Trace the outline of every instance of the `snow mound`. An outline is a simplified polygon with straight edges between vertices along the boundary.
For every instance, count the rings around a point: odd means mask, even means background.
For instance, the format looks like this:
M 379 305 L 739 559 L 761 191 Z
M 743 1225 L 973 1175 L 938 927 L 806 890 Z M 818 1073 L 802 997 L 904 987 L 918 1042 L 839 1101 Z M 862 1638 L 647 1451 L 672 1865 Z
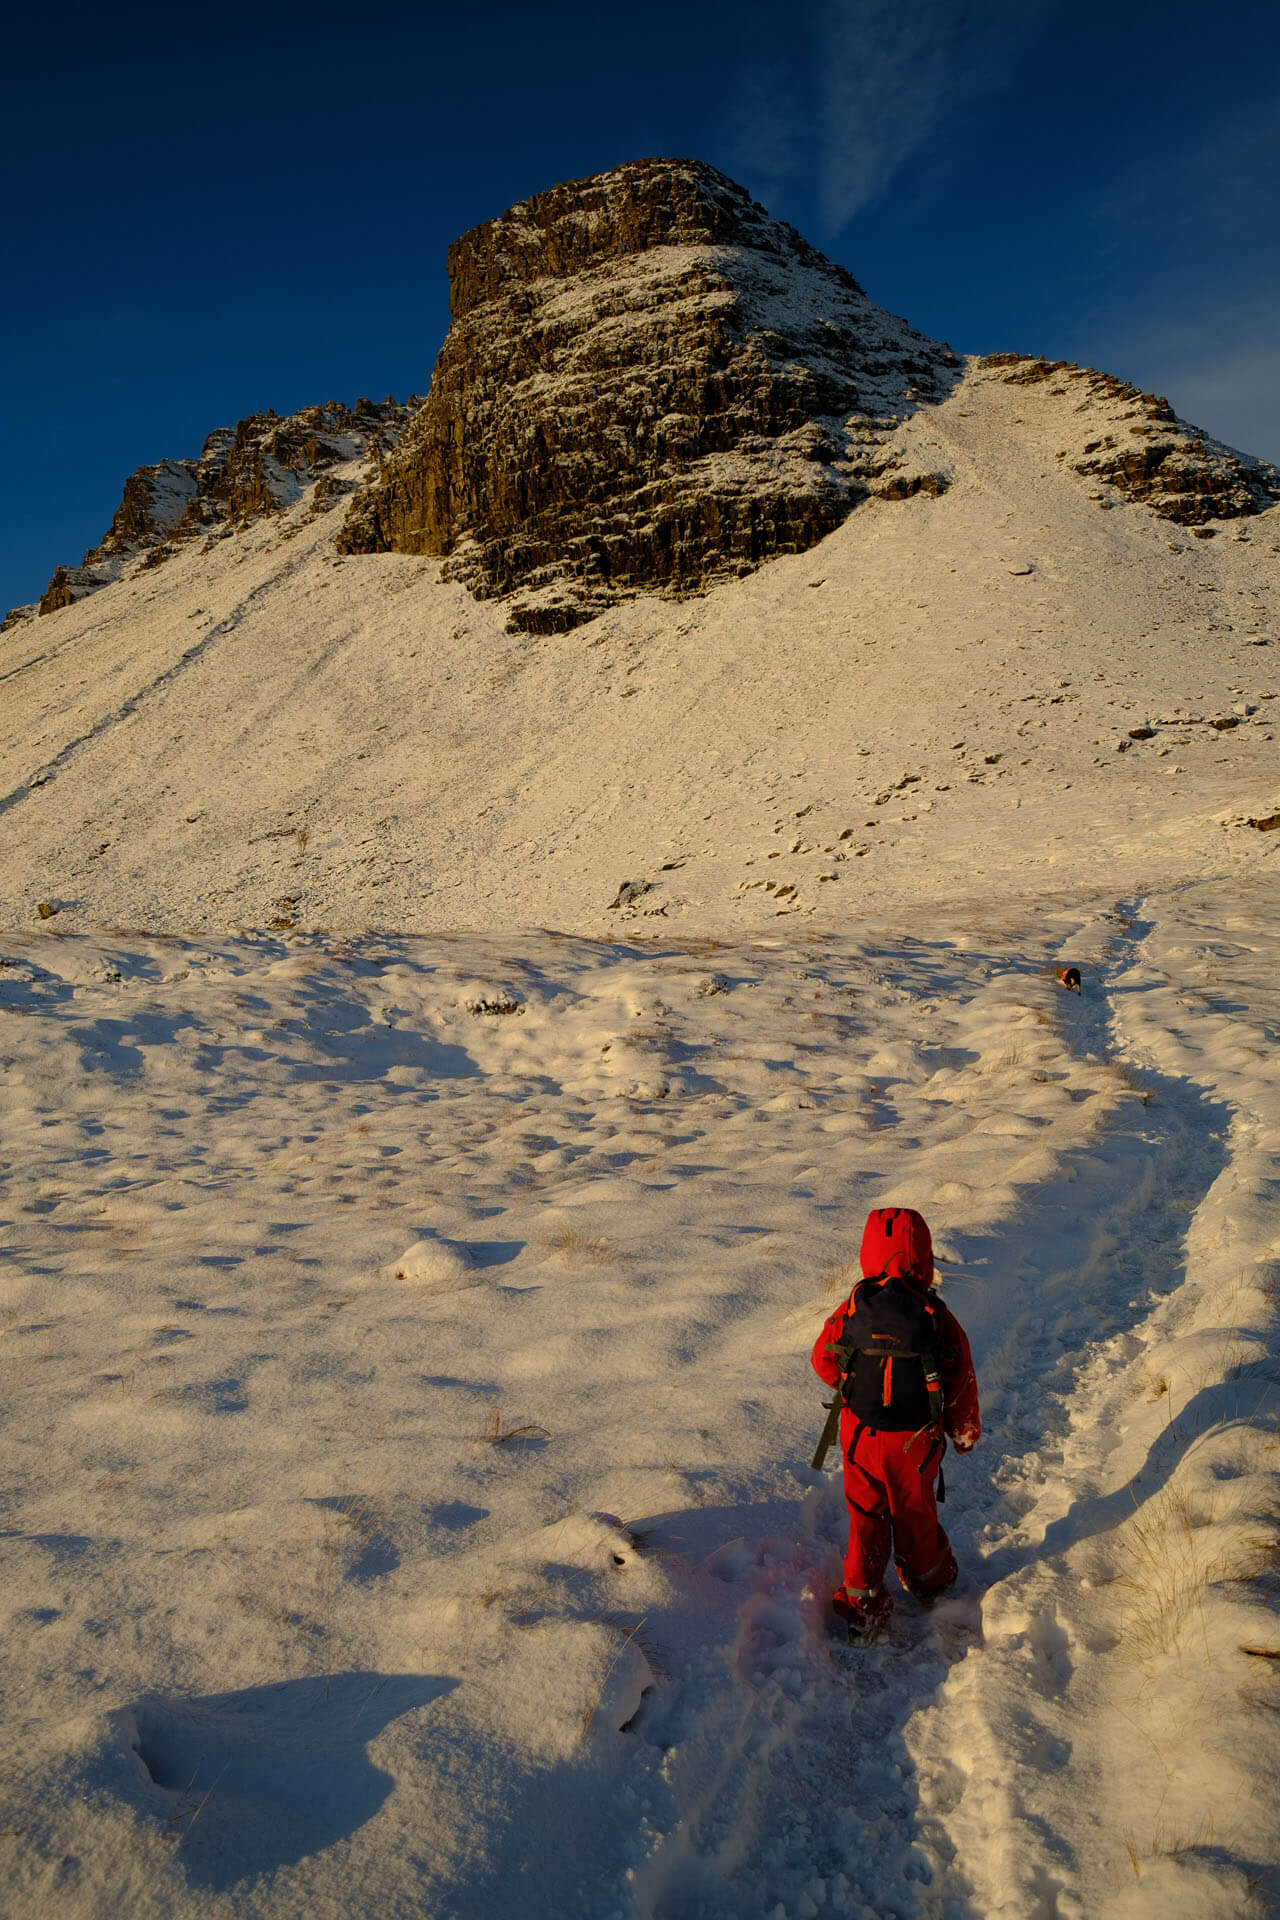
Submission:
M 469 1249 L 461 1243 L 452 1243 L 428 1237 L 415 1242 L 394 1262 L 393 1273 L 397 1280 L 437 1287 L 475 1279 L 472 1256 Z
M 599 1700 L 589 1725 L 589 1731 L 606 1727 L 619 1731 L 628 1731 L 640 1708 L 644 1697 L 655 1685 L 655 1676 L 647 1658 L 632 1638 L 621 1643 L 614 1658 L 607 1668 L 600 1689 Z
M 521 1547 L 529 1558 L 584 1568 L 593 1571 L 625 1568 L 636 1558 L 637 1540 L 616 1515 L 607 1513 L 575 1513 L 531 1536 Z

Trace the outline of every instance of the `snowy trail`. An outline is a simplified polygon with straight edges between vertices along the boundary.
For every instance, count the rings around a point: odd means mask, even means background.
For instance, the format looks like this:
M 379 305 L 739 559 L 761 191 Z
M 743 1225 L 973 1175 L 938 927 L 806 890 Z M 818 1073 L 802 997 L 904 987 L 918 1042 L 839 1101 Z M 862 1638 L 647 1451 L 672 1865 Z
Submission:
M 637 1909 L 648 1920 L 729 1920 L 729 1916 L 893 1915 L 896 1920 L 974 1920 L 989 1910 L 973 1902 L 945 1819 L 967 1791 L 992 1792 L 952 1755 L 914 1756 L 904 1737 L 910 1722 L 936 1699 L 953 1665 L 982 1662 L 982 1594 L 1133 1509 L 1127 1492 L 1069 1509 L 1037 1544 L 1022 1524 L 1060 1472 L 1073 1389 L 1083 1373 L 1112 1378 L 1138 1351 L 1132 1331 L 1182 1276 L 1191 1216 L 1225 1163 L 1223 1112 L 1173 1083 L 1146 1076 L 1141 1099 L 1124 1102 L 1108 1129 L 992 1237 L 956 1238 L 966 1280 L 948 1286 L 948 1298 L 969 1329 L 984 1390 L 986 1435 L 972 1460 L 948 1462 L 951 1496 L 943 1515 L 967 1573 L 959 1593 L 928 1616 L 902 1595 L 888 1640 L 868 1652 L 843 1651 L 826 1630 L 824 1602 L 835 1581 L 847 1523 L 836 1472 L 802 1500 L 799 1535 L 721 1551 L 712 1564 L 730 1569 L 740 1629 L 727 1659 L 731 1697 L 720 1704 L 701 1674 L 704 1699 L 679 1715 L 695 1732 L 674 1772 L 691 1777 L 676 1833 L 636 1875 Z M 1027 1622 L 1033 1670 L 1025 1704 L 1028 1730 L 1035 1725 L 1035 1693 L 1049 1690 L 1070 1650 L 1048 1603 Z M 1012 1913 L 1080 1913 L 1011 1866 Z M 1107 1006 L 1094 998 L 1075 1011 L 1073 1042 L 1082 1053 L 1108 1043 Z M 1065 1767 L 1071 1748 L 1044 1727 L 1035 1771 Z M 985 1815 L 1008 1832 L 1014 1817 L 991 1796 Z M 1116 1438 L 1104 1429 L 1092 1437 L 1100 1469 Z
M 1081 1303 L 1103 1337 L 1062 1358 L 1075 1384 L 1037 1445 L 1021 1390 L 999 1399 L 997 1431 L 1012 1444 L 997 1482 L 1012 1512 L 993 1511 L 984 1530 L 987 1576 L 983 1653 L 913 1726 L 912 1750 L 954 1767 L 961 1786 L 946 1820 L 984 1914 L 1078 1920 L 1095 1915 L 1200 1919 L 1272 1912 L 1278 1882 L 1267 1771 L 1276 1752 L 1273 1683 L 1255 1670 L 1273 1659 L 1278 1459 L 1274 1295 L 1280 1239 L 1275 1209 L 1276 900 L 1247 900 L 1208 884 L 1147 902 L 1109 973 L 1107 1011 L 1081 1009 L 1081 1026 L 1131 1064 L 1147 1107 L 1136 1125 L 1112 1129 L 1111 1204 L 1075 1232 Z M 1054 1264 L 1072 1235 L 1058 1231 Z

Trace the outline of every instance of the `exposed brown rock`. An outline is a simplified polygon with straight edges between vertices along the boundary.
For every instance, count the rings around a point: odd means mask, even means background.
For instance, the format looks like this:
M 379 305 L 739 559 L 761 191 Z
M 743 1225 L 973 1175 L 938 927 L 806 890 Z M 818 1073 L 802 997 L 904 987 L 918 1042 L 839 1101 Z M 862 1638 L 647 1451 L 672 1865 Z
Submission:
M 911 472 L 892 471 L 869 481 L 869 491 L 877 497 L 888 500 L 905 500 L 921 493 L 937 497 L 946 491 L 949 483 L 946 476 L 933 471 Z
M 1077 396 L 1075 410 L 1092 422 L 1104 415 L 1111 430 L 1084 441 L 1074 455 L 1066 448 L 1060 454 L 1080 476 L 1100 481 L 1145 504 L 1162 517 L 1194 529 L 1203 537 L 1213 537 L 1204 522 L 1258 514 L 1280 501 L 1280 470 L 1266 462 L 1250 460 L 1205 436 L 1176 416 L 1168 401 L 1115 377 L 1070 363 L 1009 354 L 986 355 L 980 367 L 1001 374 L 1007 385 L 1031 386 L 1052 381 L 1054 393 Z
M 957 357 L 872 304 L 852 279 L 715 170 L 691 161 L 642 161 L 538 195 L 460 239 L 449 252 L 453 325 L 440 353 L 427 400 L 382 473 L 355 498 L 339 543 L 346 552 L 393 550 L 446 555 L 447 572 L 483 596 L 523 591 L 510 622 L 531 632 L 561 631 L 596 613 L 619 592 L 651 587 L 683 592 L 752 568 L 771 555 L 804 549 L 833 529 L 869 490 L 884 437 L 923 400 L 940 398 L 958 373 Z M 944 484 L 938 476 L 917 476 L 913 483 L 880 488 L 890 498 Z
M 58 610 L 64 606 L 72 604 L 76 596 L 72 589 L 69 573 L 67 567 L 59 566 L 55 571 L 44 594 L 38 604 L 38 612 L 43 614 Z

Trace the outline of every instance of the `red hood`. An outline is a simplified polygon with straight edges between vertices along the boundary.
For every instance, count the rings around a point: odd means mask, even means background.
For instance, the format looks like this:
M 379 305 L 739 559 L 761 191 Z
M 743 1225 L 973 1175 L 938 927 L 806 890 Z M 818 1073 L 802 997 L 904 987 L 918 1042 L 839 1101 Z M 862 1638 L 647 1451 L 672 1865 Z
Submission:
M 923 1291 L 932 1286 L 935 1275 L 930 1231 L 923 1217 L 913 1209 L 893 1207 L 873 1210 L 868 1216 L 861 1244 L 860 1259 L 863 1276 L 870 1278 L 890 1274 L 899 1275 Z

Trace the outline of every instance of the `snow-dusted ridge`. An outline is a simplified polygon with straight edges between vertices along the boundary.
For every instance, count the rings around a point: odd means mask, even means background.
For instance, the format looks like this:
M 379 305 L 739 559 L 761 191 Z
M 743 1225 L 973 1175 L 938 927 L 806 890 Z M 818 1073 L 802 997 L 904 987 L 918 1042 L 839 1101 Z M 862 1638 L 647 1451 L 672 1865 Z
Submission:
M 378 459 L 393 446 L 418 402 L 396 403 L 390 396 L 382 403 L 359 399 L 353 410 L 338 402 L 308 407 L 282 419 L 270 410 L 208 434 L 198 460 L 170 458 L 138 469 L 126 480 L 122 501 L 102 542 L 87 552 L 79 566 L 58 566 L 41 600 L 9 610 L 5 628 L 67 607 L 126 576 L 163 564 L 188 541 L 199 539 L 202 551 L 264 515 L 278 514 L 307 494 L 314 511 L 351 489 L 353 482 L 339 483 L 328 470 L 363 456 Z

